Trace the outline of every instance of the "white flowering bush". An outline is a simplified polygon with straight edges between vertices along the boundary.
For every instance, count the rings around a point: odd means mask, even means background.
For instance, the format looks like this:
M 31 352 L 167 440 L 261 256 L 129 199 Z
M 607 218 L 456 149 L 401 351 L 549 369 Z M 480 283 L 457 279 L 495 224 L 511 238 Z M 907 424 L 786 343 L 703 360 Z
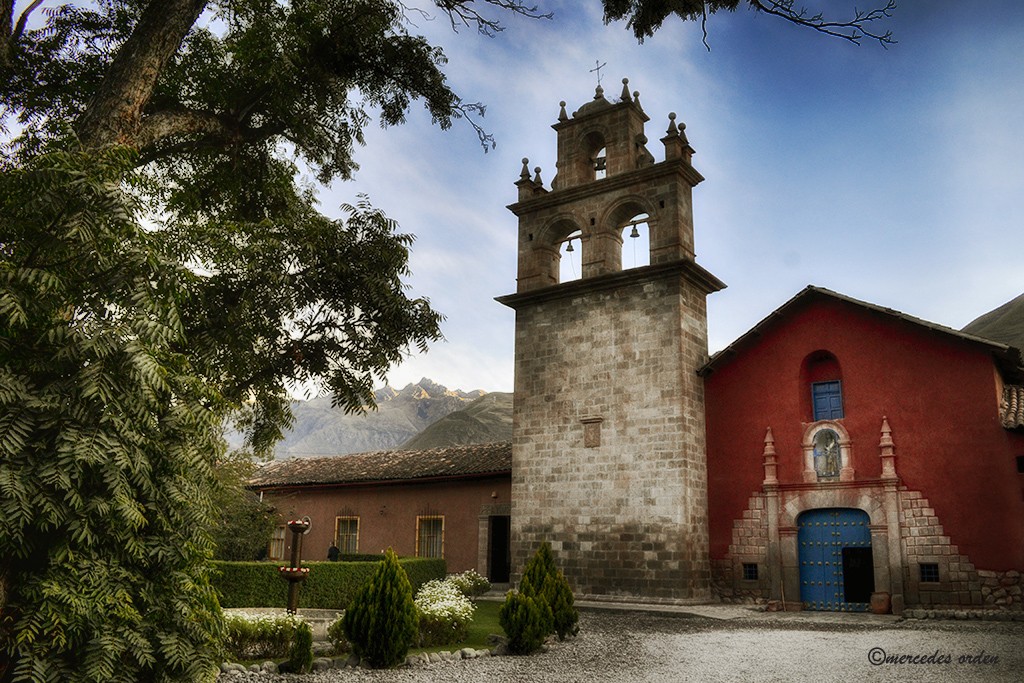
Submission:
M 327 630 L 327 635 L 329 640 L 332 644 L 334 654 L 348 653 L 351 649 L 351 645 L 346 636 L 344 630 L 344 612 L 341 612 L 336 615 L 336 619 L 329 624 Z
M 289 614 L 255 614 L 234 612 L 225 615 L 226 629 L 225 648 L 230 656 L 236 659 L 282 658 L 292 656 L 292 647 L 299 631 L 310 630 L 310 626 L 300 616 Z
M 452 583 L 468 598 L 473 599 L 487 592 L 492 587 L 488 580 L 473 569 L 469 569 L 460 573 L 449 575 L 446 580 Z
M 451 579 L 429 581 L 422 585 L 415 598 L 415 602 L 419 615 L 420 647 L 429 647 L 459 642 L 467 637 L 468 627 L 472 621 L 475 607 Z

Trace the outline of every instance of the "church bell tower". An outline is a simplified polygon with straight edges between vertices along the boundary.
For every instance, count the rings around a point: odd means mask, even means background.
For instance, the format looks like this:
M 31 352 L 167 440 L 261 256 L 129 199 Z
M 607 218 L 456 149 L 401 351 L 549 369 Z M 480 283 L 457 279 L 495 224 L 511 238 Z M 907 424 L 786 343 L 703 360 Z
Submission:
M 594 98 L 569 116 L 562 101 L 557 124 L 557 171 L 549 190 L 525 159 L 516 202 L 508 207 L 519 218 L 517 292 L 497 299 L 516 311 L 512 487 L 512 566 L 517 573 L 540 542 L 549 541 L 559 564 L 579 597 L 667 600 L 705 599 L 710 593 L 703 381 L 696 372 L 707 360 L 706 296 L 726 286 L 694 261 L 692 190 L 703 178 L 690 163 L 694 152 L 674 114 L 669 114 L 662 162 L 648 151 L 644 125 L 649 119 L 625 78 L 619 100 L 610 103 L 599 84 Z M 624 270 L 622 254 L 625 233 L 647 226 L 650 264 Z M 580 250 L 579 279 L 560 283 L 560 263 L 567 246 Z

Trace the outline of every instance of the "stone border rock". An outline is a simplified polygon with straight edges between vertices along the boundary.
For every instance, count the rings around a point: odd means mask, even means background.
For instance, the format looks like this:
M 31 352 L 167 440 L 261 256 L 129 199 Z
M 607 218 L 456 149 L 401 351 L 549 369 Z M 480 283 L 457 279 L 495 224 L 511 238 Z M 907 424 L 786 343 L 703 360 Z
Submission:
M 398 668 L 408 668 L 426 666 L 446 662 L 450 662 L 494 656 L 503 656 L 508 654 L 507 649 L 502 643 L 491 649 L 483 649 L 463 648 L 459 650 L 412 654 L 407 656 L 406 661 Z M 334 669 L 345 669 L 370 668 L 354 654 L 340 657 L 318 657 L 313 660 L 312 673 Z M 229 676 L 263 673 L 277 674 L 280 670 L 274 662 L 269 660 L 258 664 L 253 664 L 247 667 L 237 663 L 226 662 L 221 665 L 221 674 Z M 542 651 L 548 650 L 546 645 Z
M 922 609 L 914 608 L 904 610 L 902 616 L 906 619 L 934 619 L 957 620 L 1006 621 L 1024 621 L 1024 611 L 993 610 L 933 609 Z

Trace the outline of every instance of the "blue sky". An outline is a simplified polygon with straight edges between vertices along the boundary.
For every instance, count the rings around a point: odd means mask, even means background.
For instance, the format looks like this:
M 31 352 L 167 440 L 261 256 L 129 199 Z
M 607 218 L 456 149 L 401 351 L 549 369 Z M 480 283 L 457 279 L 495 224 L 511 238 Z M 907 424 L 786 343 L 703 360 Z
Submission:
M 556 120 L 561 99 L 571 113 L 594 96 L 596 59 L 606 64 L 602 79 L 611 100 L 627 76 L 651 120 L 647 125 L 648 147 L 660 161 L 668 111 L 676 112 L 695 150 L 694 165 L 706 179 L 694 192 L 697 261 L 729 285 L 709 298 L 709 350 L 723 348 L 809 283 L 956 328 L 1024 292 L 1024 209 L 1024 4 L 1013 0 L 971 4 L 949 1 L 901 2 L 888 24 L 898 43 L 887 50 L 867 42 L 858 47 L 745 9 L 711 16 L 708 22 L 710 53 L 702 46 L 700 25 L 671 20 L 641 46 L 623 24 L 604 25 L 598 0 L 543 3 L 556 15 L 550 22 L 506 17 L 506 31 L 490 39 L 463 28 L 456 35 L 443 17 L 413 27 L 446 50 L 448 79 L 463 99 L 488 105 L 484 127 L 496 137 L 498 148 L 484 155 L 468 124 L 441 132 L 417 104 L 403 127 L 369 130 L 356 179 L 320 193 L 327 214 L 362 192 L 416 238 L 411 260 L 410 292 L 427 298 L 446 316 L 444 341 L 398 365 L 386 378 L 397 387 L 426 376 L 453 388 L 510 391 L 513 379 L 513 312 L 493 300 L 515 290 L 516 219 L 505 207 L 514 201 L 522 157 L 541 167 L 545 183 L 554 175 Z M 853 0 L 817 4 L 852 12 Z

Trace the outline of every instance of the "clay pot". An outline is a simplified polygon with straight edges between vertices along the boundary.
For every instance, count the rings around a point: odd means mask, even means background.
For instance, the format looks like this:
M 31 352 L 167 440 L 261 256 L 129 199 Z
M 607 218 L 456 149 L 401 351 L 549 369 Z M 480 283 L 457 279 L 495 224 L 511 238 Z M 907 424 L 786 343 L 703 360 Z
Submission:
M 870 611 L 875 614 L 889 614 L 891 611 L 891 597 L 889 592 L 875 592 L 871 594 L 870 601 Z

